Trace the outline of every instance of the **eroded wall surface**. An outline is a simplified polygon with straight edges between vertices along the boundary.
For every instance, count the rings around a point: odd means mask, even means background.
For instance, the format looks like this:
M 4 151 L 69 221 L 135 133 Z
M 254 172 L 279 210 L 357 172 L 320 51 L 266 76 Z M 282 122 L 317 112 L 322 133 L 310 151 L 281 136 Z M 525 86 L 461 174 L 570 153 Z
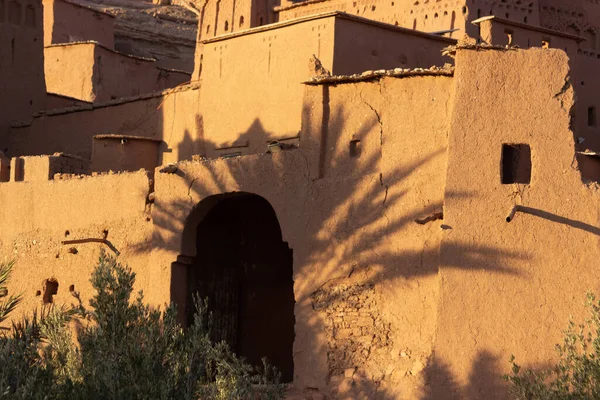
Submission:
M 58 291 L 52 300 L 56 304 L 70 304 L 75 301 L 70 292 L 70 288 L 80 292 L 86 304 L 92 293 L 92 288 L 89 280 L 92 269 L 97 263 L 101 247 L 111 254 L 116 251 L 120 252 L 120 259 L 131 266 L 137 274 L 136 289 L 143 289 L 149 302 L 158 306 L 169 301 L 168 288 L 169 277 L 166 271 L 149 261 L 153 226 L 146 208 L 146 198 L 150 188 L 146 172 L 137 172 L 91 177 L 67 176 L 44 182 L 13 182 L 0 184 L 0 200 L 3 205 L 0 215 L 0 223 L 3 233 L 0 239 L 0 246 L 3 257 L 17 261 L 9 289 L 11 293 L 23 293 L 23 301 L 13 317 L 17 318 L 44 304 L 44 280 L 54 280 L 59 283 Z M 99 244 L 97 240 L 106 240 L 106 244 Z
M 178 256 L 195 257 L 194 247 L 185 247 L 182 237 L 187 217 L 196 205 L 215 194 L 239 191 L 256 194 L 267 200 L 275 210 L 283 235 L 293 252 L 295 310 L 294 381 L 298 387 L 317 387 L 340 396 L 372 396 L 378 391 L 393 397 L 415 397 L 424 383 L 424 367 L 433 347 L 439 282 L 437 274 L 440 221 L 421 226 L 413 220 L 442 210 L 447 126 L 452 95 L 452 79 L 448 77 L 416 77 L 334 86 L 315 86 L 307 89 L 299 148 L 276 153 L 200 162 L 183 162 L 176 174 L 156 174 L 156 201 L 152 213 L 156 228 L 154 246 L 164 259 L 178 260 Z M 416 115 L 413 110 L 414 105 L 423 105 L 426 114 Z M 177 296 L 180 289 L 174 288 L 171 295 Z
M 457 56 L 455 105 L 450 130 L 444 212 L 445 229 L 440 252 L 440 278 L 442 283 L 435 355 L 429 367 L 433 377 L 431 389 L 433 398 L 506 398 L 506 389 L 500 375 L 509 372 L 508 357 L 513 353 L 522 366 L 542 367 L 556 356 L 553 345 L 560 342 L 570 314 L 582 319 L 582 308 L 586 290 L 598 291 L 600 283 L 593 267 L 599 255 L 598 240 L 599 231 L 597 187 L 583 184 L 575 157 L 574 137 L 570 127 L 576 91 L 569 82 L 569 63 L 565 52 L 558 50 L 533 49 L 526 51 L 477 51 L 459 50 Z M 511 159 L 503 159 L 503 145 L 529 145 L 531 154 L 531 183 L 503 184 L 503 168 Z M 516 204 L 524 207 L 509 224 L 505 218 Z

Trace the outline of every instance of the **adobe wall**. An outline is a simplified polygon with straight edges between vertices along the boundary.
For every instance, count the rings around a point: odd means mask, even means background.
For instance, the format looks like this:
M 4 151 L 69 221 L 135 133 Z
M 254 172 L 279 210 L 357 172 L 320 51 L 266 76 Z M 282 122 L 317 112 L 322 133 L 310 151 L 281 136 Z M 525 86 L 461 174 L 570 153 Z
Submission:
M 157 231 L 153 245 L 164 259 L 176 260 L 178 255 L 196 256 L 181 240 L 186 218 L 200 201 L 214 194 L 241 191 L 256 194 L 268 200 L 275 210 L 286 242 L 293 251 L 296 334 L 294 346 L 295 385 L 300 388 L 315 387 L 352 398 L 373 397 L 375 390 L 392 396 L 414 398 L 424 381 L 423 372 L 434 342 L 439 281 L 437 274 L 440 221 L 421 226 L 413 221 L 441 211 L 445 177 L 447 128 L 453 89 L 452 78 L 440 76 L 405 78 L 383 78 L 379 81 L 307 87 L 299 148 L 272 154 L 251 155 L 236 158 L 179 163 L 177 174 L 155 174 L 156 201 L 151 212 Z M 341 322 L 335 315 L 340 309 L 348 312 Z M 416 106 L 422 113 L 413 113 Z
M 447 63 L 454 63 L 451 58 L 442 55 L 442 50 L 456 42 L 452 40 L 425 34 L 410 30 L 401 30 L 397 28 L 386 29 L 381 25 L 370 24 L 352 19 L 338 18 L 335 24 L 335 39 L 333 73 L 337 75 L 351 74 L 372 69 L 414 68 L 419 67 L 441 66 Z
M 509 370 L 508 358 L 513 353 L 521 365 L 540 368 L 556 357 L 554 344 L 559 343 L 570 315 L 581 321 L 584 297 L 587 290 L 598 291 L 600 283 L 594 267 L 600 254 L 598 245 L 599 225 L 597 185 L 583 185 L 576 161 L 574 135 L 569 126 L 577 88 L 565 83 L 570 73 L 568 58 L 562 50 L 531 49 L 526 51 L 479 51 L 459 50 L 457 56 L 455 105 L 450 129 L 444 211 L 444 231 L 440 253 L 440 279 L 442 283 L 435 355 L 431 362 L 433 398 L 448 398 L 450 392 L 457 397 L 506 398 L 506 387 L 500 375 Z M 501 184 L 502 144 L 528 144 L 531 150 L 531 184 Z M 515 204 L 527 207 L 525 212 L 518 212 L 510 223 L 505 219 Z M 472 254 L 465 258 L 465 250 Z
M 25 118 L 35 111 L 45 108 L 45 95 L 42 20 L 42 8 L 41 1 L 0 0 L 0 137 L 6 135 L 10 120 Z M 5 144 L 0 141 L 0 151 L 5 149 Z
M 442 65 L 453 60 L 440 56 L 441 49 L 456 42 L 452 40 L 413 32 L 338 13 L 331 13 L 244 32 L 233 36 L 225 36 L 201 43 L 203 59 L 201 81 L 200 111 L 205 140 L 213 142 L 215 154 L 227 154 L 231 152 L 250 154 L 264 151 L 267 141 L 296 138 L 300 129 L 301 115 L 303 111 L 302 97 L 303 89 L 300 83 L 316 73 L 307 68 L 308 61 L 314 54 L 321 62 L 323 67 L 334 74 L 361 73 L 365 71 L 404 65 L 408 67 L 429 67 L 433 64 Z M 432 54 L 424 55 L 424 49 L 432 50 Z M 208 147 L 206 155 L 212 155 Z
M 298 136 L 301 121 L 303 88 L 301 82 L 311 76 L 307 64 L 313 54 L 319 58 L 325 68 L 331 71 L 333 63 L 334 31 L 335 17 L 313 19 L 278 29 L 255 30 L 229 39 L 225 37 L 204 43 L 201 81 L 200 110 L 206 139 L 214 142 L 214 147 L 229 151 L 233 147 L 241 147 L 244 152 L 256 153 L 257 149 L 264 151 L 267 141 Z M 248 148 L 248 140 L 258 147 Z M 234 143 L 242 137 L 243 143 Z M 257 142 L 259 136 L 262 143 Z
M 332 0 L 325 1 L 311 1 L 298 3 L 291 1 L 282 1 L 281 6 L 276 8 L 279 18 L 279 22 L 313 14 L 338 10 L 377 21 L 425 32 L 434 32 L 458 29 L 458 32 L 448 33 L 448 37 L 459 38 L 466 33 L 472 37 L 477 37 L 477 29 L 470 24 L 475 19 L 490 15 L 497 15 L 518 22 L 539 25 L 539 11 L 537 1 L 522 2 L 517 0 L 485 0 L 459 1 L 445 0 L 433 2 L 424 1 L 420 2 L 371 0 L 366 1 Z
M 202 152 L 200 144 L 201 122 L 198 118 L 198 91 L 196 86 L 177 89 L 99 105 L 51 111 L 39 115 L 12 128 L 11 133 L 4 141 L 10 156 L 29 155 L 37 155 L 61 152 L 77 155 L 87 160 L 91 160 L 93 136 L 103 134 L 117 134 L 147 137 L 164 141 L 161 148 L 162 158 L 158 161 L 163 164 L 191 158 L 192 154 L 198 154 Z
M 71 97 L 88 102 L 100 102 L 162 90 L 190 81 L 190 75 L 182 72 L 157 68 L 153 60 L 124 55 L 111 50 L 94 42 L 85 42 L 67 45 L 57 45 L 45 48 L 44 52 L 46 60 L 45 69 L 48 92 Z
M 82 101 L 91 102 L 95 101 L 95 90 L 93 80 L 94 66 L 95 44 L 90 42 L 73 45 L 57 45 L 44 48 L 44 56 L 45 60 L 44 64 L 45 78 L 47 91 L 54 94 L 66 96 Z
M 44 294 L 43 281 L 54 278 L 60 286 L 53 302 L 59 305 L 74 302 L 69 290 L 70 286 L 81 293 L 86 305 L 92 293 L 90 274 L 97 262 L 101 247 L 109 253 L 120 252 L 120 260 L 128 264 L 137 273 L 136 290 L 143 289 L 149 303 L 157 306 L 169 302 L 168 282 L 170 278 L 166 271 L 149 261 L 152 223 L 146 208 L 146 198 L 149 191 L 149 180 L 145 172 L 90 177 L 67 176 L 44 183 L 22 182 L 0 184 L 0 202 L 4 205 L 0 211 L 0 223 L 3 233 L 0 239 L 0 251 L 8 260 L 14 259 L 16 263 L 9 287 L 10 293 L 23 293 L 23 301 L 13 315 L 16 319 L 42 305 Z
M 43 0 L 44 8 L 44 46 L 49 46 L 53 44 L 88 41 L 96 41 L 109 48 L 114 48 L 114 17 L 108 14 L 98 12 L 80 5 L 71 3 L 65 0 Z

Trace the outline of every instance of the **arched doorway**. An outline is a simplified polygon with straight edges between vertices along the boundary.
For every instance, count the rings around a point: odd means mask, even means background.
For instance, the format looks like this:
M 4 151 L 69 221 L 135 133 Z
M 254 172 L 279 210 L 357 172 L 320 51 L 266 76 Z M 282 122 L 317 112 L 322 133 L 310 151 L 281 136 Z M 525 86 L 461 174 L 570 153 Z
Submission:
M 194 312 L 192 296 L 196 292 L 203 298 L 207 298 L 213 320 L 213 341 L 226 341 L 237 355 L 243 357 L 252 365 L 261 365 L 263 356 L 280 371 L 284 382 L 291 382 L 293 378 L 294 302 L 292 270 L 292 251 L 282 239 L 281 231 L 276 214 L 266 199 L 253 194 L 237 192 L 208 197 L 196 206 L 186 221 L 182 239 L 182 258 L 186 264 L 185 284 L 172 288 L 173 298 L 184 299 L 181 289 L 185 290 L 185 307 L 179 310 L 185 314 L 185 322 L 189 324 Z

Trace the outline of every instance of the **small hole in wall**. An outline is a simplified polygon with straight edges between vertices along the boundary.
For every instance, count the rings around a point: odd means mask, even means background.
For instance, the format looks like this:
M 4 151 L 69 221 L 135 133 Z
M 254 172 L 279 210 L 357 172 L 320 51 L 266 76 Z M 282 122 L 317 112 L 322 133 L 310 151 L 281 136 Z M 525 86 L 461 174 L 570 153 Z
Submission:
M 69 287 L 69 292 L 73 292 L 75 291 L 75 287 L 74 284 L 71 284 Z
M 358 158 L 360 155 L 362 150 L 361 147 L 361 141 L 359 140 L 351 140 L 350 143 L 349 149 L 349 153 L 351 158 Z
M 56 279 L 52 278 L 44 280 L 43 285 L 43 299 L 42 297 L 43 304 L 52 304 L 54 295 L 56 295 L 58 291 L 59 284 Z
M 591 127 L 595 127 L 597 123 L 596 118 L 596 108 L 594 107 L 589 107 L 588 110 L 588 126 Z
M 239 25 L 241 28 L 244 24 L 244 17 L 242 16 L 241 15 L 239 21 Z
M 68 237 L 70 235 L 70 231 L 68 230 L 66 230 L 65 233 L 65 237 Z
M 523 184 L 529 184 L 531 180 L 532 163 L 531 162 L 531 153 L 530 146 L 526 144 L 503 144 L 502 148 L 501 169 L 501 178 L 502 184 L 512 184 L 516 183 Z
M 585 81 L 581 81 L 581 86 L 585 86 Z
M 68 252 L 71 254 L 78 254 L 78 250 L 74 247 L 72 247 L 68 249 Z
M 35 294 L 36 297 L 41 296 L 41 291 L 39 290 L 37 290 Z
M 105 239 L 107 238 L 109 233 L 108 229 L 104 229 L 102 233 L 103 234 L 103 238 Z

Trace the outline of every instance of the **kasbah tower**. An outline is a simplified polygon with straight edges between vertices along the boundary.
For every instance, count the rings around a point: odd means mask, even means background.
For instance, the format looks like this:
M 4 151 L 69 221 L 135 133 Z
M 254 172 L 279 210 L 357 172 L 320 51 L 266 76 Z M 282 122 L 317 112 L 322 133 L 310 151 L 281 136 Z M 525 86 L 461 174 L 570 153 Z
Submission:
M 570 314 L 582 318 L 585 292 L 600 290 L 600 277 L 595 271 L 600 254 L 600 201 L 599 51 L 600 3 L 596 0 L 203 0 L 155 4 L 138 0 L 0 0 L 0 259 L 17 261 L 8 291 L 25 295 L 14 317 L 44 303 L 71 304 L 74 289 L 87 301 L 93 292 L 88 278 L 102 250 L 117 255 L 137 273 L 136 286 L 153 306 L 176 303 L 182 325 L 190 322 L 193 292 L 229 303 L 215 312 L 233 332 L 220 332 L 237 354 L 256 364 L 266 355 L 289 384 L 289 399 L 506 399 L 509 355 L 518 354 L 522 364 L 535 368 L 556 359 L 553 344 L 559 343 Z M 171 28 L 144 36 L 116 11 L 148 8 L 145 18 Z M 178 9 L 181 14 L 163 14 L 164 9 Z

